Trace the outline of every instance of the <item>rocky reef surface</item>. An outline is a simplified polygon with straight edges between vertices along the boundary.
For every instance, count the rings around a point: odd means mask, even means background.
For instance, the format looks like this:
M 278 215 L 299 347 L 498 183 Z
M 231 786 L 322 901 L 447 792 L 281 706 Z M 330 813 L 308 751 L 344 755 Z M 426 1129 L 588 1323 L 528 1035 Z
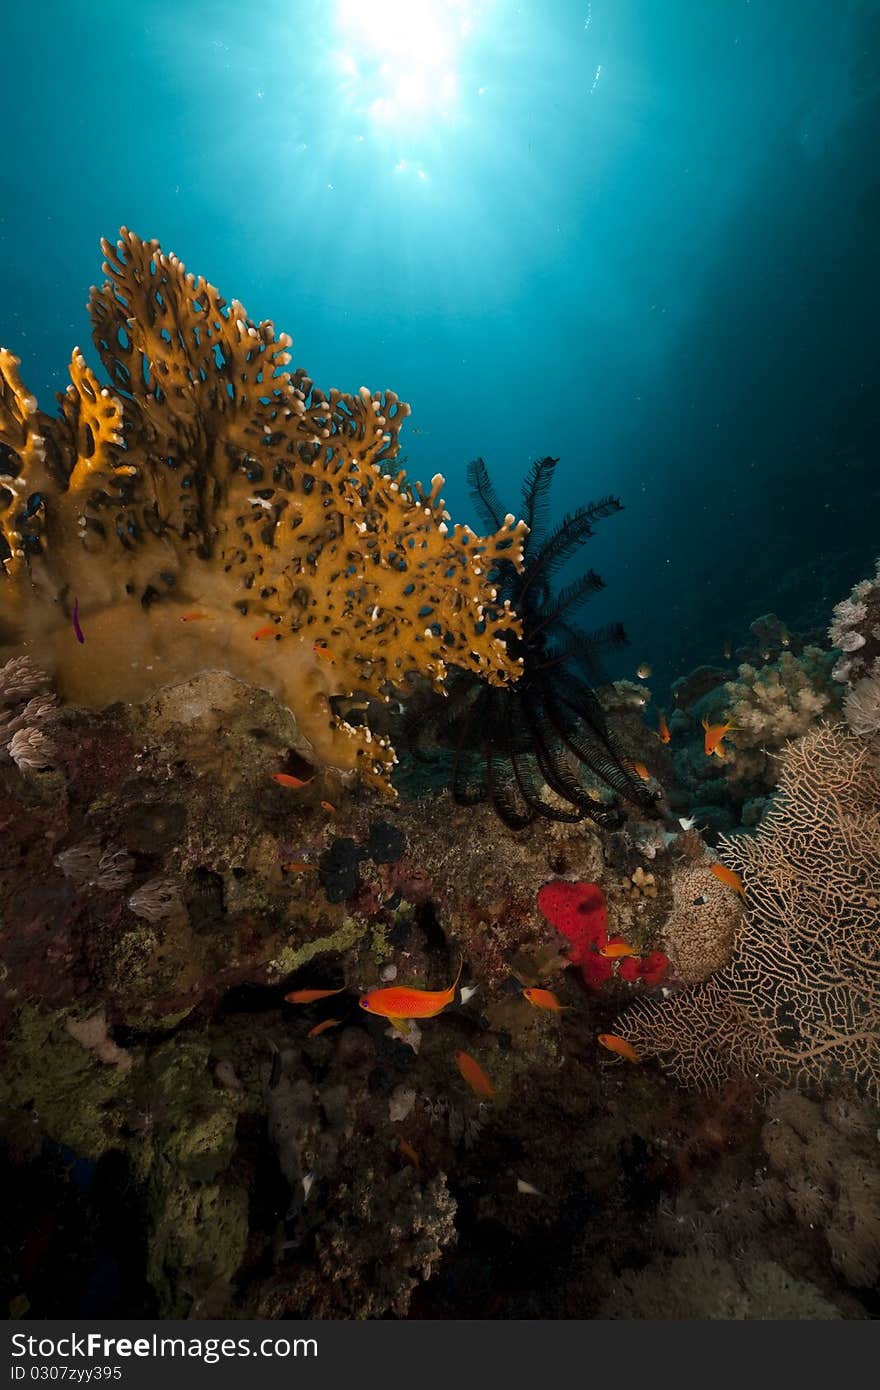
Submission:
M 598 1043 L 632 999 L 662 1000 L 726 965 L 742 915 L 741 897 L 710 872 L 716 857 L 693 828 L 632 817 L 615 830 L 548 822 L 511 832 L 485 806 L 459 807 L 437 790 L 391 802 L 336 773 L 316 770 L 291 714 L 270 694 L 214 671 L 103 712 L 61 705 L 21 667 L 4 705 L 11 733 L 0 766 L 0 1146 L 6 1192 L 17 1196 L 3 1224 L 2 1305 L 9 1316 L 312 1317 L 861 1317 L 874 1312 L 880 1233 L 870 1215 L 877 1118 L 870 1101 L 841 1085 L 830 1100 L 787 1092 L 774 1101 L 741 1080 L 707 1097 L 681 1089 L 652 1063 L 636 1065 Z M 360 994 L 393 983 L 437 991 L 452 981 L 462 960 L 461 990 L 442 1012 L 401 1029 L 357 1007 Z M 626 701 L 619 725 L 631 755 L 672 761 Z M 474 1093 L 455 1062 L 466 1051 L 492 1080 L 492 1098 Z M 534 1008 L 522 994 L 531 985 L 554 991 L 564 1011 Z M 328 992 L 307 1004 L 285 998 L 302 989 Z M 601 954 L 615 940 L 633 948 L 619 959 Z

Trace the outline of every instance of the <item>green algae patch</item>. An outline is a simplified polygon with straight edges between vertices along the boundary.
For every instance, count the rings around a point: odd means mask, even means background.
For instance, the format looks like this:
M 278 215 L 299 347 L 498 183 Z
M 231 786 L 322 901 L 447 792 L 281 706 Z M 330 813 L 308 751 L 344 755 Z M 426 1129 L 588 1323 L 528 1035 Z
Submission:
M 371 945 L 373 954 L 378 962 L 383 962 L 393 955 L 393 949 L 388 939 L 387 926 L 383 923 L 378 923 L 371 929 Z
M 65 1012 L 46 1014 L 28 1005 L 21 1008 L 4 1049 L 4 1065 L 0 1085 L 0 1111 L 6 1123 L 21 1123 L 22 1114 L 31 1114 L 48 1137 L 84 1158 L 96 1161 L 105 1151 L 119 1142 L 118 1130 L 122 1108 L 119 1100 L 131 1087 L 136 1068 L 126 1069 L 101 1061 L 68 1033 L 64 1025 Z
M 284 948 L 276 958 L 268 964 L 268 977 L 271 982 L 278 981 L 293 973 L 317 956 L 327 953 L 342 953 L 358 943 L 366 935 L 367 927 L 357 922 L 352 918 L 346 917 L 339 928 L 332 934 L 306 942 L 299 946 L 291 946 Z
M 147 1180 L 158 1162 L 167 1161 L 179 1175 L 194 1182 L 211 1182 L 230 1165 L 235 1148 L 240 1099 L 214 1086 L 210 1065 L 210 1045 L 205 1037 L 176 1037 L 154 1049 L 144 1065 L 138 1097 L 139 1114 L 145 1141 L 133 1148 L 132 1157 L 138 1176 Z
M 190 1003 L 181 1009 L 156 1017 L 133 1014 L 126 1012 L 124 1021 L 128 1026 L 140 1032 L 161 1034 L 169 1032 L 176 1028 L 193 1012 L 195 1005 Z
M 184 1318 L 201 1295 L 218 1285 L 231 1282 L 243 1259 L 248 1235 L 248 1196 L 241 1185 L 216 1183 L 191 1185 L 178 1178 L 167 1168 L 162 1179 L 153 1182 L 148 1203 L 150 1231 L 148 1242 L 147 1277 L 158 1298 L 160 1318 Z

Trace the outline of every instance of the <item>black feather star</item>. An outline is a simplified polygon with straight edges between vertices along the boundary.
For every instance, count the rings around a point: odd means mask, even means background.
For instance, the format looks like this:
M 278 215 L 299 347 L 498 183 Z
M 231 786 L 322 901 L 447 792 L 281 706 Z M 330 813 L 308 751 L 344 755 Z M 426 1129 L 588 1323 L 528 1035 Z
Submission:
M 629 770 L 610 731 L 594 687 L 602 682 L 600 654 L 627 641 L 619 623 L 588 634 L 575 625 L 576 612 L 604 583 L 592 569 L 554 593 L 552 577 L 593 534 L 595 523 L 623 509 L 613 496 L 576 509 L 545 534 L 549 490 L 558 459 L 547 457 L 534 462 L 522 486 L 522 515 L 529 526 L 522 571 L 502 558 L 493 574 L 499 600 L 509 599 L 522 624 L 522 635 L 504 634 L 511 655 L 522 659 L 522 674 L 515 683 L 495 687 L 456 667 L 446 681 L 447 696 L 426 707 L 419 699 L 411 703 L 407 727 L 410 746 L 420 761 L 431 761 L 441 752 L 451 759 L 450 785 L 456 803 L 468 805 L 488 800 L 505 824 L 519 830 L 539 817 L 571 823 L 587 818 L 608 826 L 621 823 L 619 806 L 600 799 L 584 778 L 586 771 L 618 795 L 650 814 L 656 814 L 655 798 Z M 468 483 L 483 522 L 499 530 L 505 516 L 482 458 L 468 465 Z

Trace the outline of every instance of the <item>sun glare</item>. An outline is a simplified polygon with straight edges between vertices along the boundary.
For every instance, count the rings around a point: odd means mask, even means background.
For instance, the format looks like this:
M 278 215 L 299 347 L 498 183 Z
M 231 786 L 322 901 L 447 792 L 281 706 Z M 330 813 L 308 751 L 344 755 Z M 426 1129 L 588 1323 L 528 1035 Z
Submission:
M 357 106 L 377 125 L 392 126 L 434 117 L 452 118 L 459 94 L 459 63 L 461 50 L 471 32 L 473 4 L 466 0 L 338 0 L 336 20 L 340 43 L 336 66 L 344 86 L 349 89 Z

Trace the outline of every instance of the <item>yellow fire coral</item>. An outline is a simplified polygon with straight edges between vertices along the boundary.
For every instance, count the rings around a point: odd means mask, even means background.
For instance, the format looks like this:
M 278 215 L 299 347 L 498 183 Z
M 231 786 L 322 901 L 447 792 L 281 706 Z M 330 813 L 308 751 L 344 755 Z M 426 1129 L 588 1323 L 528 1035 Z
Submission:
M 103 386 L 75 348 L 58 417 L 45 415 L 21 383 L 18 358 L 0 349 L 0 655 L 33 654 L 70 700 L 92 705 L 141 698 L 158 687 L 215 667 L 271 690 L 292 709 L 318 760 L 386 788 L 394 749 L 334 715 L 331 697 L 361 694 L 388 699 L 416 673 L 441 686 L 448 662 L 468 668 L 494 684 L 517 678 L 520 668 L 503 641 L 520 628 L 508 605 L 499 603 L 489 574 L 499 556 L 520 565 L 525 524 L 508 515 L 497 533 L 482 539 L 466 526 L 448 527 L 437 475 L 428 490 L 386 470 L 399 452 L 398 432 L 410 409 L 393 393 L 323 394 L 302 370 L 288 371 L 290 339 L 267 322 L 252 323 L 237 300 L 228 305 L 204 279 L 187 273 L 180 260 L 123 228 L 116 246 L 104 241 L 106 283 L 89 296 L 94 340 L 112 386 Z

